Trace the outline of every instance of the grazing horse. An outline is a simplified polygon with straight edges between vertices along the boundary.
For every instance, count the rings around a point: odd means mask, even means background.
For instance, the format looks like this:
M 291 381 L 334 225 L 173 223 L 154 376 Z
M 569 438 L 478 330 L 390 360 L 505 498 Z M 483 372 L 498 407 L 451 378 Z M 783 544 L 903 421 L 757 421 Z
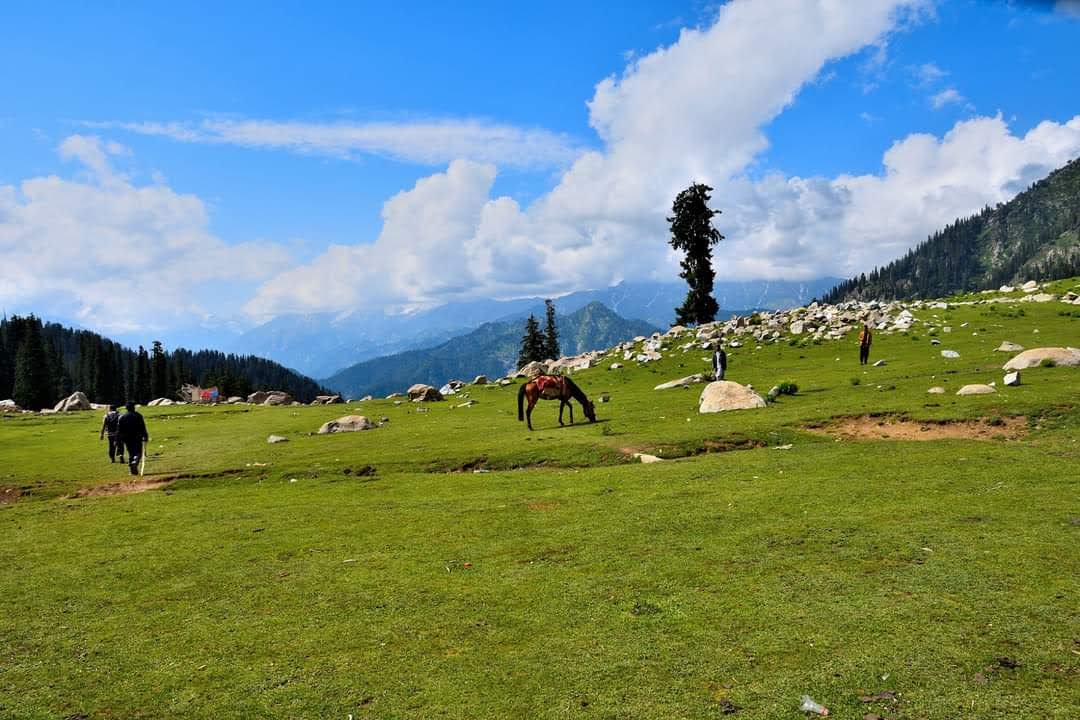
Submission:
M 585 414 L 590 422 L 596 422 L 594 405 L 577 385 L 568 377 L 563 376 L 541 375 L 532 379 L 521 386 L 518 393 L 518 421 L 528 420 L 528 428 L 532 431 L 531 416 L 533 408 L 540 399 L 560 401 L 559 424 L 563 425 L 563 407 L 570 407 L 570 424 L 574 423 L 571 399 L 577 400 L 581 404 Z M 528 398 L 527 410 L 523 408 L 523 401 Z

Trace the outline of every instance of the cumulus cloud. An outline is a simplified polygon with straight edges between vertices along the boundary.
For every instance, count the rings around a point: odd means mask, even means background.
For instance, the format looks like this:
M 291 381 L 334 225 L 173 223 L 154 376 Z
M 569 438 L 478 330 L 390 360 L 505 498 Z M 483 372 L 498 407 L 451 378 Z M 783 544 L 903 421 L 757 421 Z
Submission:
M 355 154 L 377 155 L 420 164 L 439 165 L 458 159 L 497 163 L 505 166 L 527 168 L 562 167 L 573 161 L 581 152 L 580 145 L 566 136 L 542 129 L 530 129 L 475 120 L 439 120 L 416 122 L 329 123 L 289 122 L 254 119 L 216 119 L 193 123 L 171 122 L 88 122 L 83 125 L 99 129 L 118 129 L 145 135 L 166 137 L 183 142 L 238 145 L 243 147 L 282 149 L 303 153 L 347 158 Z
M 178 193 L 164 185 L 139 186 L 114 170 L 109 157 L 130 154 L 125 147 L 93 137 L 74 135 L 64 139 L 57 150 L 63 158 L 78 162 L 83 172 L 74 180 L 53 176 L 30 178 L 17 185 L 0 185 L 0 255 L 4 268 L 4 282 L 0 284 L 0 306 L 85 321 L 105 331 L 124 332 L 192 324 L 222 312 L 223 307 L 252 292 L 253 286 L 289 266 L 290 259 L 281 247 L 270 243 L 227 244 L 209 232 L 206 208 L 197 196 Z
M 622 74 L 601 80 L 588 104 L 590 124 L 603 143 L 602 149 L 582 153 L 547 194 L 525 209 L 510 199 L 467 193 L 473 222 L 444 223 L 438 234 L 444 253 L 430 256 L 431 243 L 409 240 L 405 219 L 389 209 L 425 193 L 426 180 L 388 203 L 383 230 L 374 247 L 332 248 L 325 256 L 266 284 L 246 308 L 258 317 L 308 307 L 330 310 L 386 299 L 378 295 L 345 291 L 340 299 L 324 292 L 316 302 L 321 277 L 331 269 L 349 275 L 358 286 L 378 287 L 399 303 L 468 296 L 526 294 L 539 287 L 548 292 L 608 284 L 625 278 L 674 277 L 677 260 L 666 248 L 666 214 L 673 196 L 695 179 L 717 186 L 716 204 L 726 209 L 721 226 L 743 213 L 743 201 L 755 208 L 753 194 L 728 192 L 746 183 L 733 182 L 768 144 L 763 128 L 792 102 L 800 88 L 817 78 L 829 61 L 848 56 L 872 44 L 883 46 L 891 29 L 927 3 L 901 0 L 874 0 L 863 3 L 858 13 L 841 4 L 806 1 L 781 3 L 736 1 L 724 5 L 708 28 L 684 29 L 675 43 L 633 61 Z M 730 272 L 777 276 L 789 268 L 779 256 L 788 241 L 776 239 L 768 247 L 773 254 L 731 261 Z M 453 286 L 407 281 L 424 262 L 457 279 Z M 479 173 L 472 163 L 453 163 L 447 173 L 427 178 L 435 183 L 450 182 L 455 175 Z M 815 268 L 801 267 L 800 277 Z

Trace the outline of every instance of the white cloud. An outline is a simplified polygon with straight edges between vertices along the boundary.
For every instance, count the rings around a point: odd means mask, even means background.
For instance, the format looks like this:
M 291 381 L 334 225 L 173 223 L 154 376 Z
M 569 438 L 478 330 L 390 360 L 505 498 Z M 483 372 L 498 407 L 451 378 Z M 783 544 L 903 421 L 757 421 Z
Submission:
M 287 267 L 290 259 L 278 245 L 254 242 L 229 246 L 209 232 L 206 208 L 196 196 L 178 193 L 164 185 L 137 186 L 110 166 L 109 156 L 130 154 L 125 147 L 93 137 L 72 135 L 59 144 L 60 156 L 80 163 L 86 174 L 75 181 L 52 176 L 30 178 L 17 185 L 0 185 L 0 259 L 4 268 L 4 282 L 0 284 L 0 307 L 33 311 L 44 316 L 77 318 L 105 331 L 119 332 L 191 325 L 212 315 L 228 314 L 227 304 L 251 293 L 253 286 Z
M 569 165 L 581 152 L 580 146 L 566 136 L 542 129 L 530 129 L 475 120 L 437 120 L 417 122 L 326 123 L 285 122 L 253 119 L 216 119 L 198 123 L 160 122 L 88 122 L 83 125 L 99 129 L 118 129 L 146 135 L 168 137 L 182 142 L 238 145 L 243 147 L 282 149 L 303 153 L 347 158 L 354 154 L 377 155 L 414 163 L 438 165 L 459 159 L 498 163 L 507 166 L 527 168 L 559 167 Z
M 948 72 L 943 70 L 934 63 L 930 62 L 911 69 L 915 77 L 916 84 L 921 87 L 925 87 L 933 85 L 937 83 L 947 76 Z
M 953 104 L 963 104 L 967 100 L 954 88 L 950 87 L 933 95 L 930 99 L 930 104 L 935 110 L 940 109 Z
M 555 189 L 523 210 L 512 199 L 487 197 L 494 169 L 469 161 L 452 163 L 447 173 L 434 174 L 386 204 L 383 231 L 374 246 L 334 247 L 320 258 L 266 284 L 246 308 L 256 317 L 303 309 L 346 309 L 380 302 L 425 303 L 457 297 L 524 294 L 602 285 L 625 278 L 673 277 L 678 259 L 667 250 L 665 217 L 674 194 L 696 179 L 717 185 L 715 204 L 725 210 L 718 223 L 727 228 L 749 211 L 761 215 L 760 194 L 744 192 L 745 182 L 733 181 L 768 144 L 762 128 L 792 102 L 799 89 L 819 76 L 825 64 L 875 43 L 882 47 L 891 28 L 925 3 L 884 0 L 863 3 L 857 13 L 842 4 L 805 1 L 781 3 L 737 1 L 724 5 L 708 29 L 683 29 L 677 42 L 632 62 L 621 76 L 603 79 L 588 104 L 590 123 L 603 142 L 603 150 L 583 153 L 561 177 Z M 806 275 L 818 268 L 787 263 L 783 255 L 791 240 L 777 236 L 762 247 L 732 245 L 724 249 L 720 272 L 755 276 Z M 795 208 L 827 215 L 835 201 L 826 182 L 805 180 L 805 188 L 821 196 L 799 192 Z M 436 208 L 426 209 L 429 183 L 444 188 Z M 328 273 L 348 278 L 330 292 L 325 292 Z M 444 219 L 458 199 L 463 205 L 450 223 Z

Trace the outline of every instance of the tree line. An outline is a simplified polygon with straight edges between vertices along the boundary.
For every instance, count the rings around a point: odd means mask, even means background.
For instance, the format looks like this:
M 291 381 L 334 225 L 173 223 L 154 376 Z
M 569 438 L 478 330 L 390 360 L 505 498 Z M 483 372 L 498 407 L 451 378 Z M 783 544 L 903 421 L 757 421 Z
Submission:
M 0 399 L 11 398 L 23 409 L 37 410 L 51 407 L 78 389 L 95 402 L 120 404 L 129 400 L 142 404 L 159 397 L 178 399 L 182 385 L 217 386 L 222 396 L 244 396 L 259 389 L 279 389 L 288 392 L 299 401 L 308 402 L 327 391 L 312 380 L 274 362 L 255 356 L 241 356 L 209 350 L 193 351 L 181 348 L 168 353 L 159 341 L 153 341 L 149 350 L 143 347 L 132 350 L 90 331 L 67 328 L 55 323 L 45 323 L 32 315 L 24 317 L 16 316 L 0 320 Z

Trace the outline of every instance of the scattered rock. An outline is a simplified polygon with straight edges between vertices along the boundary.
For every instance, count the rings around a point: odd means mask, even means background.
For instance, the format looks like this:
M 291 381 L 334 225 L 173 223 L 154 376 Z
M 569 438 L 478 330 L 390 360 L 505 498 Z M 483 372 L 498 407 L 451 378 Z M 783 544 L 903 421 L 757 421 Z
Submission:
M 443 400 L 443 395 L 434 387 L 426 384 L 418 383 L 410 387 L 407 392 L 408 398 L 414 402 L 430 402 Z
M 1003 367 L 1004 370 L 1022 370 L 1038 366 L 1045 360 L 1051 360 L 1057 366 L 1080 366 L 1080 349 L 1069 347 L 1043 347 L 1026 350 L 1008 361 Z
M 531 378 L 548 372 L 548 368 L 547 363 L 540 361 L 532 361 L 521 368 L 515 373 L 514 377 Z
M 335 433 L 360 431 L 373 429 L 377 426 L 365 416 L 351 415 L 347 415 L 323 424 L 317 432 L 317 434 L 330 434 Z
M 873 363 L 874 368 L 875 367 L 879 367 L 884 366 L 887 364 L 887 360 L 881 359 Z
M 150 401 L 147 405 L 152 407 L 161 406 L 169 406 L 174 404 L 174 401 L 168 398 L 162 397 Z
M 620 363 L 617 362 L 610 365 L 609 369 L 612 370 L 617 370 L 622 368 L 624 366 Z
M 66 398 L 57 403 L 53 410 L 56 412 L 65 412 L 91 410 L 91 405 L 85 394 L 80 391 L 76 391 Z
M 793 335 L 799 335 L 803 333 L 804 329 L 804 323 L 801 321 L 795 321 L 790 324 L 789 328 L 789 332 Z
M 1003 384 L 1007 386 L 1017 386 L 1021 384 L 1019 371 L 1013 371 L 1006 374 L 1003 380 Z
M 968 384 L 959 389 L 956 394 L 960 396 L 975 395 L 991 394 L 996 392 L 992 386 L 984 384 Z
M 14 400 L 8 399 L 0 401 L 0 413 L 15 413 L 22 412 L 22 408 L 17 405 Z
M 1003 341 L 995 350 L 995 352 L 1020 352 L 1024 350 L 1024 347 L 1015 343 L 1008 341 Z
M 1015 291 L 1015 287 L 1008 285 L 1003 285 L 999 287 L 999 292 L 1006 293 L 1010 293 Z
M 265 406 L 273 406 L 292 405 L 295 401 L 293 397 L 286 392 L 282 391 L 269 391 L 265 398 L 261 404 Z
M 488 384 L 488 378 L 484 375 L 479 375 L 474 378 L 472 385 L 484 385 Z
M 270 434 L 267 439 L 268 444 L 276 444 L 281 443 L 288 442 L 288 438 L 283 436 Z
M 731 381 L 716 381 L 708 384 L 703 390 L 699 399 L 699 413 L 713 413 L 733 410 L 762 408 L 767 407 L 764 399 L 750 388 Z
M 663 459 L 656 456 L 650 454 L 640 453 L 634 453 L 634 457 L 640 459 L 641 463 L 646 464 L 650 464 L 654 463 L 663 462 Z
M 930 342 L 931 344 L 932 345 L 936 346 L 941 344 L 940 340 L 936 339 L 937 338 L 932 338 Z
M 1026 293 L 1031 293 L 1036 291 L 1039 286 L 1037 282 L 1032 279 L 1021 286 L 1021 290 Z
M 226 401 L 227 404 L 235 404 L 239 403 L 244 402 L 244 398 L 239 396 L 229 396 Z
M 313 405 L 320 405 L 339 404 L 344 402 L 340 395 L 318 395 L 312 402 Z
M 247 397 L 247 402 L 254 404 L 262 404 L 266 399 L 270 393 L 266 391 L 257 391 L 250 393 Z
M 927 392 L 929 394 L 945 394 L 945 388 L 940 386 L 931 387 Z
M 1052 301 L 1056 299 L 1056 295 L 1045 293 L 1039 293 L 1028 296 L 1026 299 L 1032 302 L 1036 302 L 1043 303 Z
M 941 351 L 941 357 L 949 359 L 955 359 L 960 357 L 960 354 L 956 351 L 947 349 Z
M 692 384 L 704 383 L 705 379 L 702 374 L 695 374 L 693 375 L 666 382 L 656 386 L 653 390 L 662 390 L 678 388 L 685 388 Z

